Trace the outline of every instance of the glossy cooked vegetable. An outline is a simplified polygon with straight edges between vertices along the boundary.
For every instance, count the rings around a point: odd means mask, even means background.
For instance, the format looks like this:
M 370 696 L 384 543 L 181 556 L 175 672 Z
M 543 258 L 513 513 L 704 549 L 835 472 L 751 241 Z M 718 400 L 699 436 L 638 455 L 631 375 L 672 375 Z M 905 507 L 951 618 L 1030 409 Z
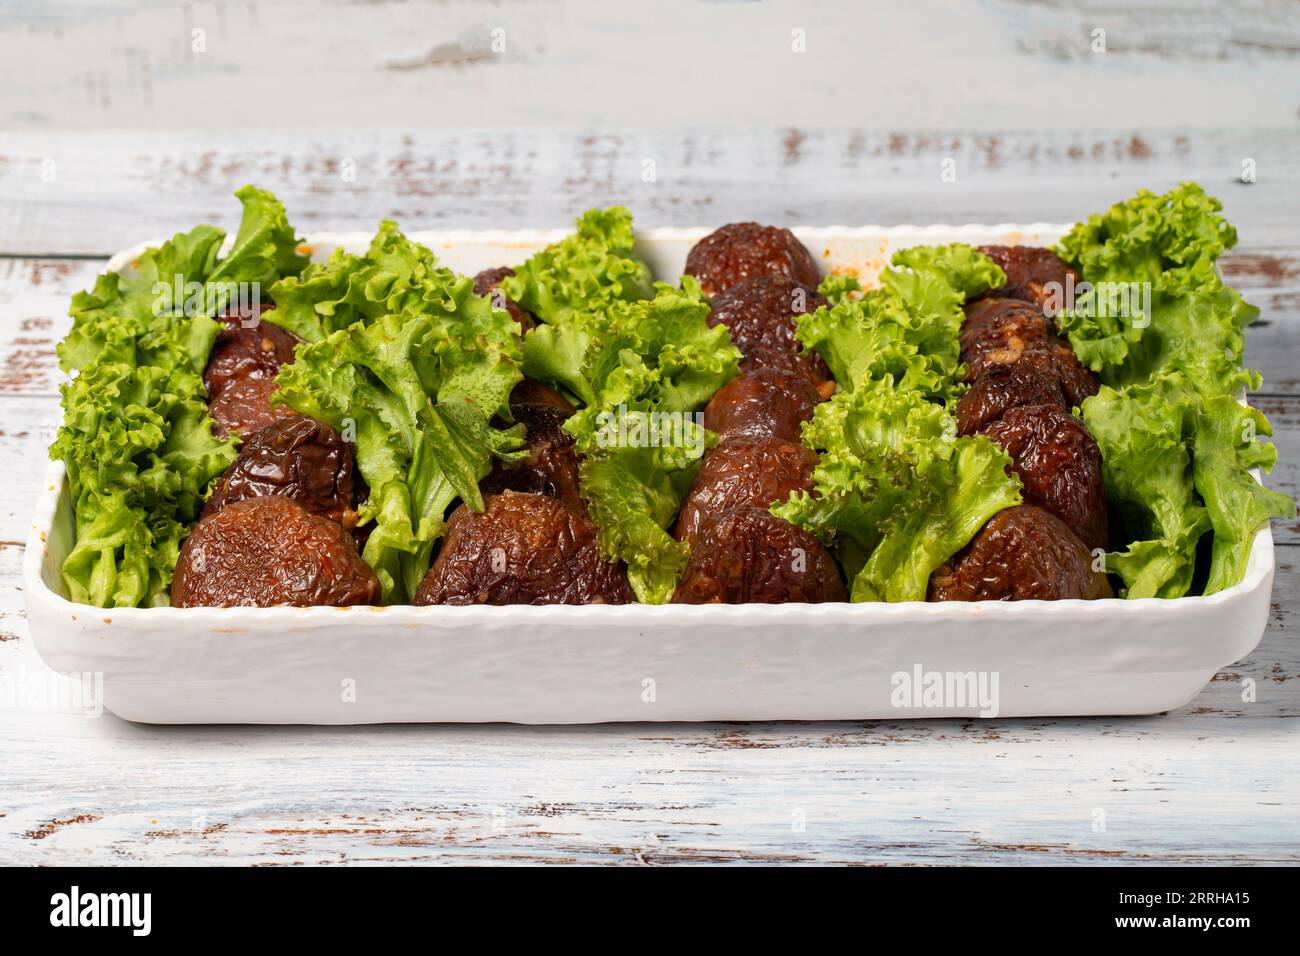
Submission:
M 579 461 L 574 438 L 563 430 L 564 423 L 574 414 L 574 408 L 562 395 L 546 386 L 526 378 L 512 390 L 510 407 L 514 422 L 524 426 L 526 458 L 518 461 L 496 461 L 489 475 L 479 485 L 484 497 L 508 490 L 546 495 L 557 499 L 578 514 L 586 514 L 586 507 L 580 495 Z
M 670 598 L 686 560 L 686 552 L 667 532 L 711 439 L 696 415 L 716 390 L 736 374 L 740 356 L 722 327 L 710 328 L 706 321 L 708 309 L 691 280 L 684 277 L 682 291 L 661 284 L 654 299 L 612 309 L 599 348 L 593 351 L 587 377 L 598 386 L 596 401 L 579 410 L 564 428 L 574 436 L 583 459 L 580 469 L 583 497 L 601 533 L 602 550 L 608 558 L 627 562 L 632 587 L 641 602 L 661 604 Z
M 1034 405 L 1010 409 L 999 419 L 980 430 L 1010 456 L 1012 468 L 1020 479 L 1024 501 L 1041 507 L 1058 517 L 1076 534 L 1087 548 L 1106 548 L 1108 530 L 1106 502 L 1103 489 L 1101 456 L 1095 441 L 1083 424 L 1058 405 Z
M 673 603 L 816 603 L 848 599 L 840 570 L 828 551 L 808 532 L 760 507 L 741 505 L 710 516 L 699 530 L 683 578 L 673 597 Z
M 1051 318 L 1059 311 L 1071 289 L 1077 286 L 1080 277 L 1050 249 L 1031 246 L 984 245 L 977 248 L 1001 269 L 1007 278 L 996 294 L 1001 297 L 1030 302 Z
M 378 603 L 381 588 L 374 573 L 357 552 L 351 536 L 335 521 L 310 513 L 288 496 L 263 496 L 234 502 L 203 518 L 189 535 L 180 553 L 170 594 L 174 607 L 365 605 Z
M 709 452 L 682 505 L 675 529 L 675 537 L 689 545 L 693 544 L 701 526 L 709 518 L 741 505 L 756 505 L 764 508 L 786 499 L 794 492 L 806 492 L 813 487 L 812 476 L 818 461 L 817 453 L 802 444 L 777 438 L 740 439 L 726 441 Z
M 1055 405 L 1065 409 L 1070 407 L 1056 378 L 1042 373 L 1029 362 L 1018 362 L 1010 364 L 994 364 L 987 367 L 976 379 L 969 390 L 956 405 L 955 412 L 959 434 L 966 435 L 978 432 L 985 426 L 1001 418 L 1012 409 L 1024 406 Z
M 987 369 L 997 365 L 1022 364 L 1031 367 L 1058 387 L 1069 404 L 1076 407 L 1099 389 L 1096 377 L 1080 363 L 1069 344 L 1055 335 L 1053 323 L 1036 307 L 1015 299 L 985 298 L 968 307 L 960 338 L 962 362 L 967 366 L 966 381 L 973 382 Z
M 929 600 L 940 601 L 1096 599 L 1114 596 L 1105 574 L 1096 567 L 1092 554 L 1061 520 L 1045 510 L 1028 504 L 1004 509 L 992 518 L 966 547 L 935 571 L 929 582 Z
M 820 271 L 808 250 L 788 229 L 745 222 L 725 225 L 706 236 L 689 251 L 684 271 L 698 280 L 705 294 L 711 298 L 732 289 L 746 280 L 756 277 L 782 277 L 814 288 L 820 280 Z
M 817 352 L 806 352 L 795 336 L 795 316 L 815 311 L 827 303 L 814 284 L 806 284 L 783 275 L 762 274 L 753 276 L 710 298 L 709 325 L 726 325 L 732 341 L 743 353 L 742 371 L 768 367 L 784 369 L 797 373 L 821 389 L 830 384 L 830 371 Z M 828 397 L 833 388 L 826 391 Z
M 204 382 L 208 392 L 209 408 L 219 434 L 231 434 L 245 438 L 286 416 L 290 410 L 270 403 L 275 389 L 275 377 L 282 366 L 293 361 L 295 350 L 301 339 L 272 324 L 261 322 L 261 311 L 246 314 L 225 313 L 217 318 L 223 325 L 212 348 L 204 374 Z M 262 303 L 261 310 L 270 309 L 270 303 Z
M 808 380 L 796 373 L 775 367 L 765 367 L 743 372 L 732 379 L 717 392 L 705 408 L 703 422 L 705 428 L 717 434 L 720 442 L 736 439 L 779 438 L 794 442 L 800 442 L 803 423 L 810 420 L 821 396 Z
M 623 564 L 606 561 L 601 555 L 595 525 L 551 497 L 507 491 L 487 498 L 483 511 L 476 512 L 463 505 L 453 513 L 441 551 L 415 595 L 414 604 L 624 604 L 632 601 Z
M 205 518 L 228 504 L 249 498 L 275 495 L 291 498 L 310 513 L 326 517 L 349 529 L 355 527 L 358 517 L 356 508 L 365 495 L 354 471 L 353 452 L 334 429 L 323 422 L 290 412 L 287 417 L 257 432 L 241 445 L 238 456 L 218 481 L 203 510 Z

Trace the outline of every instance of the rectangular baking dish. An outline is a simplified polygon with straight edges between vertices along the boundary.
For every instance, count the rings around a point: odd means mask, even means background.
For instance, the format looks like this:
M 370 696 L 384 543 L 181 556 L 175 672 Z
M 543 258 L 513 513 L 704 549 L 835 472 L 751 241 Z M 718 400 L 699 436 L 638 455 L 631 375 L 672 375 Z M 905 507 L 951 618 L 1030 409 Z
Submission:
M 25 600 L 33 641 L 47 665 L 62 673 L 102 675 L 103 706 L 125 719 L 151 723 L 602 722 L 1151 714 L 1191 702 L 1219 669 L 1244 657 L 1258 645 L 1267 621 L 1274 567 L 1271 532 L 1258 532 L 1243 582 L 1216 595 L 1175 600 L 706 606 L 542 606 L 478 607 L 101 609 L 67 601 L 58 570 L 72 543 L 72 516 L 61 463 L 55 462 L 40 495 L 24 560 Z M 1068 227 L 1039 224 L 1022 226 L 834 227 L 794 229 L 827 271 L 849 271 L 869 284 L 899 247 L 950 242 L 1052 244 Z M 413 233 L 447 265 L 470 274 L 490 266 L 516 263 L 566 233 L 561 231 Z M 709 229 L 654 229 L 639 234 L 640 252 L 660 279 L 676 278 L 689 248 Z M 314 257 L 325 258 L 336 245 L 363 252 L 369 233 L 309 236 Z M 108 267 L 124 271 L 145 246 L 121 252 Z

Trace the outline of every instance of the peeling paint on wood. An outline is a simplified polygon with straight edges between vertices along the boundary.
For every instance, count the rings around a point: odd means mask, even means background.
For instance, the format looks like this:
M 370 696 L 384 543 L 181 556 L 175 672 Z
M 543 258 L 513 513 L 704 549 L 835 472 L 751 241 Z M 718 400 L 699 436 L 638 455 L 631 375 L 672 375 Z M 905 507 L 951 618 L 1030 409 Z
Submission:
M 0 69 L 9 97 L 0 115 L 5 128 L 172 128 L 180 116 L 220 116 L 230 128 L 266 125 L 266 91 L 294 89 L 293 108 L 276 113 L 277 128 L 350 124 L 460 127 L 489 120 L 507 126 L 609 126 L 632 117 L 645 126 L 748 127 L 760 124 L 831 126 L 863 112 L 877 125 L 894 126 L 924 115 L 949 128 L 977 115 L 990 128 L 1053 130 L 1105 125 L 1150 126 L 1153 103 L 1166 125 L 1238 122 L 1277 128 L 1295 121 L 1293 72 L 1300 45 L 1293 12 L 1286 3 L 1120 5 L 1093 0 L 1051 3 L 995 0 L 956 5 L 939 0 L 913 0 L 904 7 L 877 3 L 703 3 L 673 0 L 652 4 L 609 4 L 594 0 L 540 0 L 487 4 L 461 0 L 409 0 L 403 3 L 189 3 L 160 8 L 147 0 L 96 3 L 94 16 L 51 15 L 42 4 L 25 0 L 0 21 L 0 37 L 12 41 Z
M 1300 171 L 1290 159 L 1300 153 L 1300 130 L 1281 128 L 1263 140 L 1251 130 L 1076 129 L 1053 133 L 843 129 L 788 126 L 753 130 L 619 130 L 577 133 L 548 130 L 382 130 L 331 134 L 277 131 L 273 150 L 262 132 L 136 134 L 116 133 L 6 134 L 0 156 L 0 254 L 38 256 L 54 253 L 106 256 L 147 236 L 166 236 L 204 221 L 232 228 L 238 210 L 232 191 L 250 181 L 277 193 L 299 230 L 371 230 L 383 215 L 397 219 L 409 228 L 518 228 L 563 226 L 592 205 L 627 204 L 641 226 L 684 226 L 756 219 L 799 225 L 1075 221 L 1141 188 L 1166 189 L 1183 179 L 1197 179 L 1224 200 L 1228 215 L 1252 246 L 1291 245 L 1300 211 Z M 1257 162 L 1258 181 L 1247 186 L 1239 180 L 1245 156 Z M 955 163 L 956 182 L 943 181 L 944 162 Z M 654 181 L 643 178 L 646 160 L 654 160 Z

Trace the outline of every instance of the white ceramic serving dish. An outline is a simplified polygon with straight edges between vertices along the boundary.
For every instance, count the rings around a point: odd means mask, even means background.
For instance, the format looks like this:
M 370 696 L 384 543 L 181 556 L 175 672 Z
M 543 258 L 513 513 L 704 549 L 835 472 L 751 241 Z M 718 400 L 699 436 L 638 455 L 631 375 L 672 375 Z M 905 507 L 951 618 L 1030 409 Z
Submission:
M 156 723 L 353 723 L 439 721 L 553 723 L 686 720 L 855 719 L 917 717 L 1153 714 L 1191 701 L 1220 668 L 1244 657 L 1258 644 L 1267 621 L 1274 568 L 1272 537 L 1267 527 L 1257 535 L 1243 582 L 1216 595 L 1175 600 L 709 606 L 622 606 L 155 609 L 104 610 L 66 601 L 58 569 L 72 542 L 72 518 L 61 464 L 53 463 L 36 510 L 24 561 L 25 597 L 31 632 L 40 655 L 57 672 L 102 674 L 103 706 L 126 719 Z M 955 241 L 1049 244 L 1065 227 L 1040 224 L 1027 226 L 805 228 L 794 230 L 828 269 L 850 270 L 871 281 L 898 247 Z M 463 273 L 520 261 L 564 232 L 412 233 Z M 689 247 L 708 230 L 702 229 L 657 229 L 641 235 L 641 252 L 661 279 L 677 277 Z M 314 256 L 325 257 L 336 244 L 362 251 L 369 234 L 311 236 Z M 109 268 L 126 269 L 144 245 L 115 256 Z M 948 693 L 927 694 L 936 681 L 947 683 Z

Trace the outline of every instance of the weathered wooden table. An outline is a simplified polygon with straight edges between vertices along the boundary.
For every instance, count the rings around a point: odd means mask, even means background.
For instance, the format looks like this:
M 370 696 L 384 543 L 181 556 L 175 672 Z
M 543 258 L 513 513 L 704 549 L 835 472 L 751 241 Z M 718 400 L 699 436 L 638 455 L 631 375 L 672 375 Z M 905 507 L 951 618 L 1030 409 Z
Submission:
M 345 728 L 159 728 L 32 707 L 0 709 L 0 863 L 640 862 L 787 861 L 905 863 L 1300 862 L 1300 652 L 1290 634 L 1300 616 L 1299 523 L 1276 524 L 1278 570 L 1270 629 L 1255 654 L 1222 672 L 1196 701 L 1176 713 L 1140 719 L 600 726 L 596 727 L 404 726 Z M 24 622 L 19 567 L 50 430 L 56 422 L 58 373 L 52 348 L 67 326 L 66 305 L 118 248 L 206 221 L 234 225 L 233 188 L 251 180 L 280 194 L 299 230 L 369 229 L 383 215 L 412 228 L 559 226 L 590 205 L 624 201 L 643 225 L 719 223 L 745 217 L 781 223 L 1072 221 L 1142 187 L 1161 189 L 1189 177 L 1221 195 L 1243 239 L 1223 270 L 1264 312 L 1249 334 L 1248 361 L 1265 372 L 1265 390 L 1254 398 L 1273 422 L 1282 459 L 1269 484 L 1300 492 L 1300 247 L 1297 133 L 1199 130 L 1035 133 L 783 130 L 728 133 L 295 133 L 223 135 L 7 134 L 0 150 L 0 542 L 0 672 L 11 681 L 39 681 L 43 672 Z M 1243 156 L 1259 160 L 1259 182 L 1238 182 Z M 940 183 L 940 163 L 957 161 L 958 183 Z M 646 158 L 656 159 L 656 181 L 641 179 Z

